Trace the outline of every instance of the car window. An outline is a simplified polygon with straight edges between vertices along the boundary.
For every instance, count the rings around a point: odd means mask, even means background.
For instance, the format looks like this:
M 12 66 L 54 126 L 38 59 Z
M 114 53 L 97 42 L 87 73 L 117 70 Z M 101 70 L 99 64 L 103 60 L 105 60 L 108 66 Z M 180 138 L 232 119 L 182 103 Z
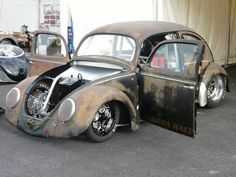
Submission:
M 48 34 L 39 34 L 38 36 L 37 34 L 36 49 L 35 53 L 39 55 L 47 56 L 64 57 L 66 56 L 66 48 L 65 48 L 63 40 L 59 37 L 54 35 Z
M 175 32 L 171 32 L 169 33 L 163 33 L 154 35 L 150 37 L 149 37 L 145 40 L 144 41 L 141 46 L 141 49 L 139 57 L 142 62 L 142 63 L 147 61 L 145 60 L 147 60 L 149 56 L 152 52 L 155 46 L 161 42 L 166 40 L 170 40 L 177 39 L 177 33 Z
M 208 62 L 213 61 L 213 57 L 208 46 L 207 44 L 206 46 L 206 42 L 199 37 L 194 34 L 190 33 L 182 33 L 181 36 L 182 39 L 193 40 L 199 40 L 204 42 L 205 49 L 204 52 L 203 57 L 203 61 L 204 61 Z
M 153 68 L 155 68 L 160 71 L 165 71 L 173 73 L 178 73 L 186 75 L 192 77 L 194 77 L 195 74 L 196 58 L 198 51 L 198 46 L 194 44 L 182 43 L 168 43 L 160 46 L 155 53 L 151 60 L 150 65 Z
M 105 56 L 112 57 L 127 61 L 132 61 L 135 50 L 135 42 L 132 38 L 125 36 L 119 35 L 115 35 L 105 34 L 103 35 L 96 35 L 90 36 L 86 39 L 85 40 L 80 47 L 77 53 L 77 56 Z

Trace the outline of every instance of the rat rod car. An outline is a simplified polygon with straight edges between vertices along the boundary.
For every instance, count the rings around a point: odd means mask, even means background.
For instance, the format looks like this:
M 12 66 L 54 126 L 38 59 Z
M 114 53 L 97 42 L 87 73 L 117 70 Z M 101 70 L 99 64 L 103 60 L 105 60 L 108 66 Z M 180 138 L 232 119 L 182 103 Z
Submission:
M 15 83 L 20 81 L 26 78 L 28 74 L 28 72 L 29 66 L 27 57 L 25 55 L 24 51 L 20 48 L 16 46 L 12 45 L 1 45 L 0 43 L 0 83 L 2 84 L 11 83 Z
M 69 138 L 85 132 L 90 140 L 97 142 L 105 141 L 113 135 L 119 124 L 129 124 L 132 130 L 137 130 L 141 118 L 173 131 L 193 137 L 196 133 L 196 105 L 214 107 L 220 103 L 228 89 L 228 81 L 226 72 L 222 67 L 214 63 L 212 55 L 206 42 L 197 34 L 187 27 L 177 24 L 165 22 L 139 21 L 137 22 L 129 22 L 117 23 L 101 27 L 91 32 L 82 39 L 72 59 L 65 65 L 57 67 L 46 72 L 37 77 L 31 77 L 21 82 L 9 91 L 6 98 L 6 116 L 7 120 L 25 132 L 33 135 L 45 137 L 58 137 Z M 60 53 L 68 51 L 66 43 L 59 45 L 65 49 L 57 51 L 57 43 L 51 51 L 45 50 L 49 48 L 43 44 L 43 39 L 55 34 L 38 33 L 34 38 L 33 55 L 41 57 L 54 57 L 53 53 L 57 53 L 58 57 L 66 59 L 69 55 Z

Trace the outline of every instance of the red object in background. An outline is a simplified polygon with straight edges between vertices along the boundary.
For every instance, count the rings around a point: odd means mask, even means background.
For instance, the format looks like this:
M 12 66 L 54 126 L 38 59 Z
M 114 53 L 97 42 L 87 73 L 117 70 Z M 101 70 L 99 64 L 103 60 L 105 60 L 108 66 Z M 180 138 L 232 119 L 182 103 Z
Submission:
M 161 56 L 154 56 L 152 62 L 152 66 L 158 68 L 166 68 L 167 66 L 167 61 L 164 55 L 159 55 Z

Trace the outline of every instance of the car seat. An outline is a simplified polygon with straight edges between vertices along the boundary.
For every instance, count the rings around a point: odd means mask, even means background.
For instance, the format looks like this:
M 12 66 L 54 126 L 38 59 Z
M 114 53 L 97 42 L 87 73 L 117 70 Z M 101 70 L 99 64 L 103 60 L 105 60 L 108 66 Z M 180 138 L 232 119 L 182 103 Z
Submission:
M 159 68 L 167 68 L 168 64 L 167 60 L 164 54 L 159 54 L 161 55 L 155 55 L 153 58 L 152 63 L 152 67 Z

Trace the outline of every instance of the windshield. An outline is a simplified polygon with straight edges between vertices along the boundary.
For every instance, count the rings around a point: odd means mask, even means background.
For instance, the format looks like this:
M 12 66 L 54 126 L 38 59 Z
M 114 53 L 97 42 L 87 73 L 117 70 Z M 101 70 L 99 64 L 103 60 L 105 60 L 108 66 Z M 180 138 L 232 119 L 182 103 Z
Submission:
M 125 36 L 117 35 L 104 34 L 100 35 L 96 35 L 90 36 L 83 42 L 78 51 L 77 56 L 95 56 L 93 55 L 100 56 L 105 56 L 112 57 L 127 61 L 131 61 L 133 58 L 135 51 L 135 43 L 133 39 L 129 37 Z

